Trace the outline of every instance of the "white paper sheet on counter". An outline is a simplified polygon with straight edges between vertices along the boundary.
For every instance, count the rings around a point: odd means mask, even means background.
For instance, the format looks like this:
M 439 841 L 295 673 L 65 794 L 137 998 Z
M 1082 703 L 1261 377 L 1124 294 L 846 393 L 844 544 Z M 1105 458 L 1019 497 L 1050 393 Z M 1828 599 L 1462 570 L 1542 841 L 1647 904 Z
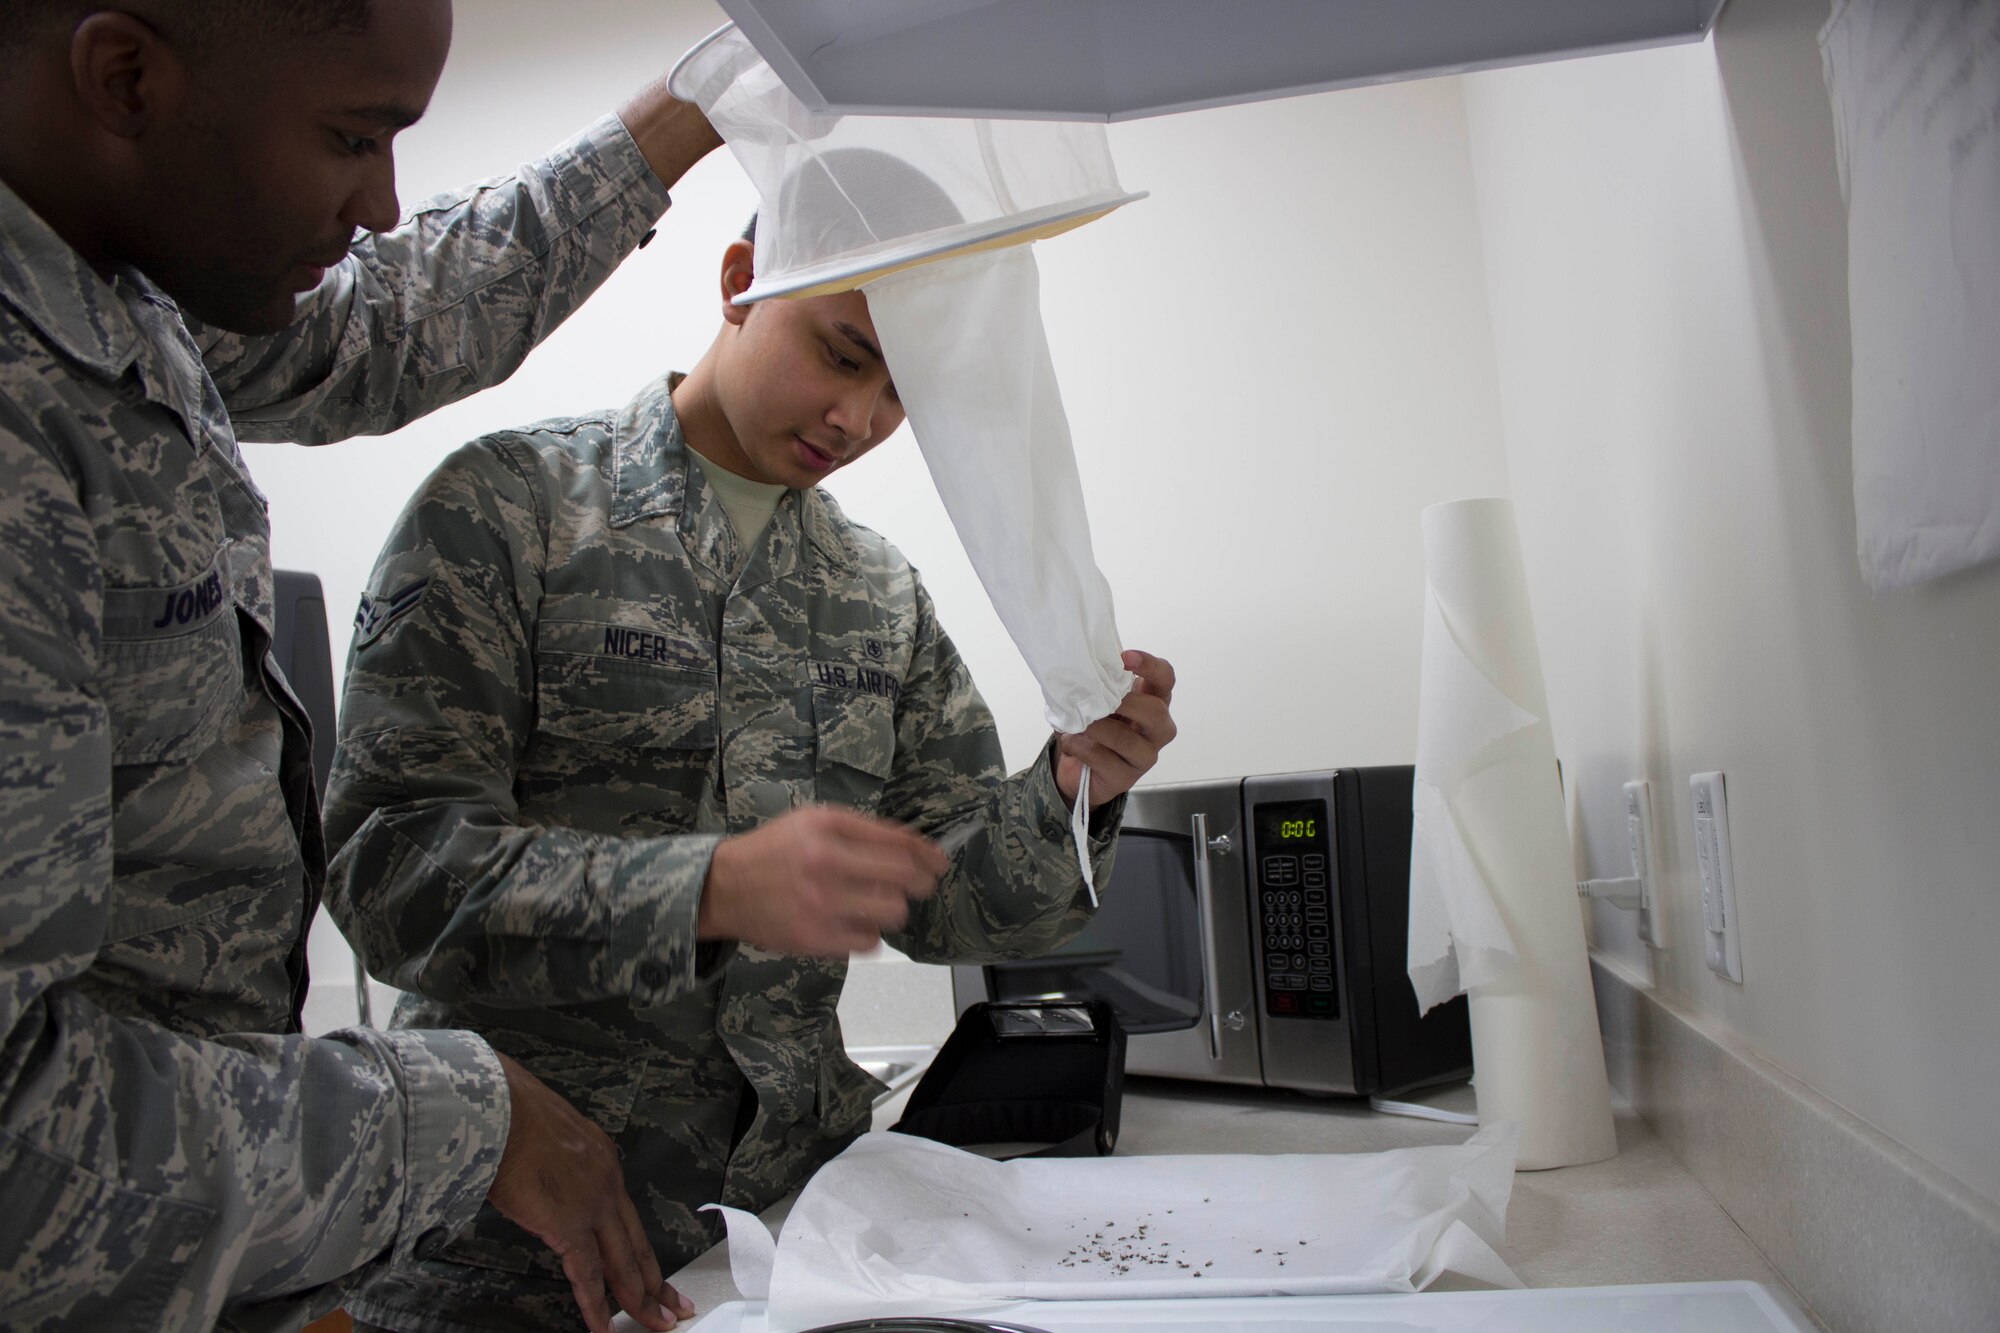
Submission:
M 995 1161 L 923 1139 L 892 1133 L 867 1134 L 813 1177 L 793 1208 L 776 1243 L 755 1214 L 725 1208 L 734 1283 L 746 1297 L 769 1301 L 770 1333 L 787 1333 L 846 1318 L 980 1310 L 1001 1301 L 1331 1294 L 1420 1290 L 1447 1269 L 1500 1286 L 1521 1285 L 1498 1254 L 1513 1177 L 1516 1129 L 1505 1124 L 1486 1127 L 1463 1145 L 1347 1155 L 1185 1156 Z

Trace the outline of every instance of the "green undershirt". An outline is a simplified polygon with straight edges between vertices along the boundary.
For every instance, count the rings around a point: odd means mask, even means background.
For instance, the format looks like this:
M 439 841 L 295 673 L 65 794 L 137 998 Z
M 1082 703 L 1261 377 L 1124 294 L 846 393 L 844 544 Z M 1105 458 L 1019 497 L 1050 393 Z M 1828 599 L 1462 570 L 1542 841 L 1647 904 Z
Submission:
M 782 485 L 757 482 L 734 473 L 718 463 L 690 450 L 690 455 L 700 467 L 738 538 L 742 559 L 746 560 L 761 538 L 788 488 Z

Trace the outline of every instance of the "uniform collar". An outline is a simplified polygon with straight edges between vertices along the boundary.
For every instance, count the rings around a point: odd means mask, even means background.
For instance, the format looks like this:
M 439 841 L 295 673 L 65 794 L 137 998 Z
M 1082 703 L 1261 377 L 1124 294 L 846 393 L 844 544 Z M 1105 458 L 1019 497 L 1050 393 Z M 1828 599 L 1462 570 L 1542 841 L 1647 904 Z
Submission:
M 672 391 L 686 376 L 675 371 L 651 383 L 619 412 L 614 425 L 611 524 L 619 528 L 648 517 L 679 517 L 686 507 L 688 491 L 688 450 L 670 399 Z M 839 568 L 851 567 L 859 558 L 844 516 L 817 488 L 796 492 L 805 539 L 830 563 Z
M 136 358 L 142 337 L 117 289 L 105 279 L 4 183 L 0 183 L 0 301 L 11 305 L 66 354 L 112 380 L 122 375 Z M 145 292 L 148 286 L 140 279 L 139 290 Z

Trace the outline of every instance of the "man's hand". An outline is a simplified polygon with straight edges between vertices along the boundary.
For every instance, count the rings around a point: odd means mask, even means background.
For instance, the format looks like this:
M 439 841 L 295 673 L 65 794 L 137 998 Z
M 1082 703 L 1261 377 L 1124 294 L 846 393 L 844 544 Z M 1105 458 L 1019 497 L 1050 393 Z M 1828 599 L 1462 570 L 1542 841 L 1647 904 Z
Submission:
M 900 825 L 836 806 L 807 806 L 793 810 L 748 833 L 718 843 L 703 890 L 697 925 L 699 939 L 734 939 L 774 953 L 842 957 L 876 948 L 884 930 L 895 930 L 907 920 L 909 901 L 930 897 L 948 862 L 936 844 Z
M 617 1153 L 605 1133 L 514 1060 L 501 1054 L 512 1108 L 509 1134 L 488 1199 L 499 1212 L 547 1244 L 559 1258 L 591 1333 L 610 1333 L 612 1316 L 604 1294 L 607 1281 L 619 1306 L 647 1329 L 664 1332 L 695 1313 L 692 1304 L 665 1282 L 625 1186 Z
M 1122 700 L 1117 710 L 1079 733 L 1059 735 L 1056 782 L 1066 801 L 1074 805 L 1084 765 L 1091 769 L 1091 806 L 1100 807 L 1126 792 L 1156 763 L 1159 753 L 1178 733 L 1169 710 L 1175 679 L 1174 669 L 1167 660 L 1129 649 L 1121 655 L 1122 664 L 1137 677 L 1133 688 Z

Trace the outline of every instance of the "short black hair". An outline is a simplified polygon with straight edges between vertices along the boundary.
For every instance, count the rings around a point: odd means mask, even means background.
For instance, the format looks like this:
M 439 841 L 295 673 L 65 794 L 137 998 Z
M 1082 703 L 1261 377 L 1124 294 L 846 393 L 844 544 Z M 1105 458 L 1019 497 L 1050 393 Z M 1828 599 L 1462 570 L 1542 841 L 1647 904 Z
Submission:
M 367 30 L 374 0 L 0 0 L 0 48 L 25 45 L 56 30 L 73 27 L 90 13 L 110 9 L 128 13 L 155 27 L 162 35 L 196 55 L 233 47 L 258 47 L 275 42 L 298 42 Z
M 740 239 L 754 243 L 756 238 L 758 219 L 758 214 L 753 212 L 741 233 Z

